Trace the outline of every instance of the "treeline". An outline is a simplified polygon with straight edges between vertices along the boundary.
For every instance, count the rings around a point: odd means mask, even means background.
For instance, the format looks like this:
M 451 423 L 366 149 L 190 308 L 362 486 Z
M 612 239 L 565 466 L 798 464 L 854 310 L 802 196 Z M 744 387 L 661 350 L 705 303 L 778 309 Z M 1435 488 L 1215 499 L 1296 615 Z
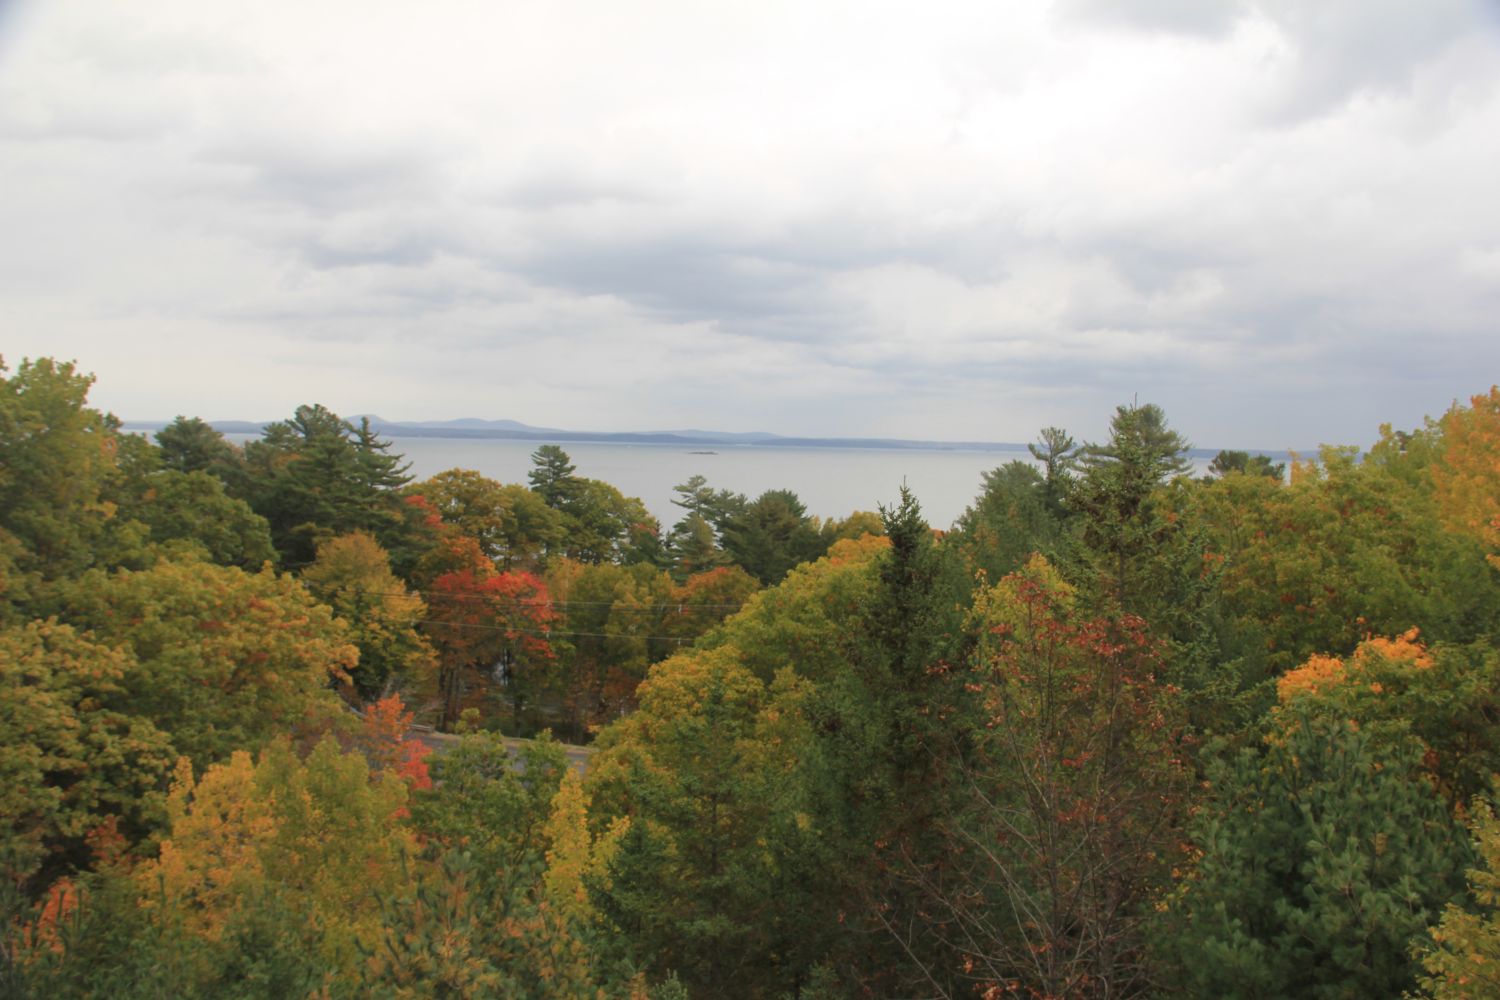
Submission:
M 1499 835 L 1492 811 L 1500 739 L 1500 390 L 1407 433 L 1385 429 L 1367 453 L 1333 447 L 1287 471 L 1245 454 L 1222 453 L 1208 478 L 1188 478 L 1184 442 L 1154 405 L 1120 407 L 1106 442 L 1082 446 L 1055 427 L 1042 431 L 1029 461 L 997 468 L 952 531 L 931 531 L 914 503 L 829 524 L 808 518 L 793 494 L 773 490 L 752 501 L 694 480 L 678 488 L 684 518 L 667 533 L 610 485 L 579 477 L 560 448 L 539 448 L 528 486 L 499 484 L 458 469 L 416 484 L 370 430 L 310 406 L 241 449 L 187 418 L 146 442 L 85 405 L 89 380 L 69 366 L 44 360 L 20 365 L 0 396 L 0 772 L 7 910 L 0 989 L 19 996 L 1009 997 L 1500 996 Z M 519 767 L 492 728 L 598 735 L 582 780 L 549 738 L 530 743 Z M 439 757 L 408 737 L 413 709 L 470 735 Z

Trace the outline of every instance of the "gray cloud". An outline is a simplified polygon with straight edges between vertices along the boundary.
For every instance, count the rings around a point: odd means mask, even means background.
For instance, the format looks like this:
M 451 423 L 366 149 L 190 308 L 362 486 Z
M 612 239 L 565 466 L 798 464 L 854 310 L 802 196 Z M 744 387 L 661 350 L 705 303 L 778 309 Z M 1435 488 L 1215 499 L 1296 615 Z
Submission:
M 1433 0 L 1416 5 L 1399 0 L 1334 0 L 1313 4 L 1287 0 L 1264 0 L 1260 12 L 1276 25 L 1291 49 L 1284 77 L 1272 88 L 1267 110 L 1275 120 L 1294 121 L 1307 116 L 1324 113 L 1359 95 L 1384 96 L 1408 93 L 1425 66 L 1455 44 L 1479 31 L 1493 30 L 1485 0 Z
M 1376 418 L 1408 425 L 1473 391 L 1500 360 L 1492 319 L 1500 310 L 1500 207 L 1490 175 L 1500 153 L 1500 21 L 1477 0 L 1181 3 L 1165 0 L 1014 5 L 952 4 L 921 17 L 855 4 L 733 12 L 653 0 L 628 14 L 601 2 L 565 9 L 445 0 L 415 21 L 400 5 L 266 3 L 231 14 L 187 0 L 58 0 L 0 22 L 1 291 L 16 330 L 6 352 L 75 356 L 99 374 L 103 402 L 130 416 L 271 416 L 309 399 L 394 417 L 507 416 L 555 426 L 646 425 L 1021 440 L 1049 422 L 1098 438 L 1114 404 L 1135 394 L 1167 404 L 1175 424 L 1206 445 L 1269 446 L 1370 438 Z

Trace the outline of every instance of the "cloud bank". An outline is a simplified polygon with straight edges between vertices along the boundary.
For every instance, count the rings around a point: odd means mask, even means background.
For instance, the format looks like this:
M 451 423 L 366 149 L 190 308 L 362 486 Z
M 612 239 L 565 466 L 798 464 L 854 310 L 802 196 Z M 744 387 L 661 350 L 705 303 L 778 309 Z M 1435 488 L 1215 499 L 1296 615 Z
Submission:
M 165 0 L 52 0 L 0 7 L 0 352 L 73 357 L 100 376 L 94 399 L 125 417 L 281 417 L 302 401 L 408 420 L 477 416 L 577 428 L 705 427 L 811 434 L 1019 440 L 1052 423 L 1097 440 L 1116 404 L 1137 397 L 1163 404 L 1174 424 L 1202 446 L 1276 447 L 1371 440 L 1382 419 L 1409 426 L 1494 382 L 1500 369 L 1500 88 L 1500 16 L 1485 2 L 1064 0 L 1051 4 L 885 4 L 511 3 L 318 0 L 237 5 Z

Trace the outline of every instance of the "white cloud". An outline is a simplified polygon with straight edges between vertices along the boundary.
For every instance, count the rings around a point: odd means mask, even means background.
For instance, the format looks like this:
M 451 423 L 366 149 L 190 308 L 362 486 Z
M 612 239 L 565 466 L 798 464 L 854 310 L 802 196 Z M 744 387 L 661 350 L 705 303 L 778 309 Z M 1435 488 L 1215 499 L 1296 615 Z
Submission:
M 321 0 L 224 6 L 177 0 L 33 0 L 0 24 L 0 295 L 7 305 L 5 355 L 61 353 L 100 373 L 95 399 L 129 416 L 276 416 L 307 400 L 393 417 L 508 416 L 554 426 L 708 426 L 822 433 L 1020 439 L 1051 422 L 1097 437 L 1117 401 L 1156 398 L 1196 441 L 1234 447 L 1368 439 L 1380 419 L 1413 425 L 1497 367 L 1495 238 L 1500 210 L 1491 175 L 1500 157 L 1500 19 L 1478 2 L 1176 2 L 897 5 L 512 3 Z

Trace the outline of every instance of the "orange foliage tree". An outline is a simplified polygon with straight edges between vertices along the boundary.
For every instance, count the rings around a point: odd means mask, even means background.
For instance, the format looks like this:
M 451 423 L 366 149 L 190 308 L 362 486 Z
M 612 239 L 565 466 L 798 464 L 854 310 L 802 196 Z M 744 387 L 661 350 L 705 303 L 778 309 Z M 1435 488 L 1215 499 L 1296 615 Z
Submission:
M 399 696 L 391 695 L 366 707 L 363 713 L 363 723 L 358 735 L 358 745 L 374 770 L 392 772 L 402 777 L 412 790 L 426 790 L 433 787 L 427 764 L 429 748 L 419 740 L 407 738 L 414 714 L 407 710 Z
M 1350 722 L 1381 748 L 1395 747 L 1415 737 L 1422 749 L 1421 765 L 1434 785 L 1455 809 L 1489 787 L 1490 775 L 1500 770 L 1500 732 L 1494 722 L 1500 715 L 1500 653 L 1484 645 L 1427 647 L 1415 627 L 1398 636 L 1366 638 L 1348 658 L 1316 654 L 1278 680 L 1279 719 L 1297 710 L 1319 709 Z
M 482 570 L 466 569 L 442 574 L 433 581 L 427 595 L 429 608 L 428 634 L 439 652 L 438 691 L 441 707 L 441 725 L 448 727 L 458 720 L 467 681 L 472 676 L 490 679 L 504 687 L 518 718 L 539 679 L 536 675 L 554 658 L 548 637 L 555 617 L 545 582 L 528 572 L 495 573 Z

